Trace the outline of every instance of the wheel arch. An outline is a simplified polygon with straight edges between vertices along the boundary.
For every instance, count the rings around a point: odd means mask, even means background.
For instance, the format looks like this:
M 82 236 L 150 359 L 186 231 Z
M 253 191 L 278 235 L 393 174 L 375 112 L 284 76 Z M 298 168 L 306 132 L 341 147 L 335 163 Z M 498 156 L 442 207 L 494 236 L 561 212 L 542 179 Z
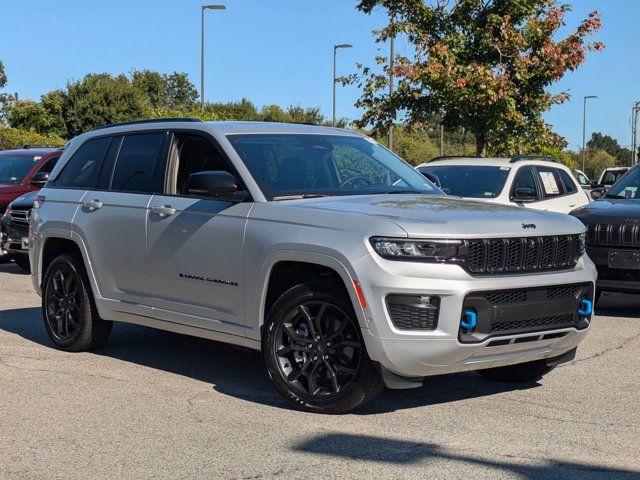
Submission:
M 365 312 L 361 304 L 354 284 L 355 276 L 341 261 L 328 255 L 308 252 L 294 251 L 276 252 L 262 268 L 261 280 L 256 296 L 259 300 L 254 319 L 258 329 L 248 329 L 248 335 L 252 336 L 253 332 L 256 340 L 260 340 L 263 325 L 271 307 L 280 295 L 292 287 L 302 282 L 325 277 L 339 282 L 340 288 L 344 290 L 350 300 L 361 328 L 367 328 Z

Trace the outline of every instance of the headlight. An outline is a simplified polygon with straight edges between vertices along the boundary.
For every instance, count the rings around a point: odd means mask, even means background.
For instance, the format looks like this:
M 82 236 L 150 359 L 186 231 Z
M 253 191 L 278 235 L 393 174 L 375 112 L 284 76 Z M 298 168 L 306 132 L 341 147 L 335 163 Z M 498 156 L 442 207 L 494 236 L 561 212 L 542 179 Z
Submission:
M 393 238 L 371 237 L 370 242 L 375 251 L 384 258 L 398 260 L 418 260 L 434 262 L 445 261 L 455 259 L 458 255 L 459 248 L 463 242 L 459 240 L 413 240 Z
M 584 254 L 585 253 L 586 237 L 586 231 L 585 233 L 581 233 L 579 236 L 579 249 L 580 255 Z

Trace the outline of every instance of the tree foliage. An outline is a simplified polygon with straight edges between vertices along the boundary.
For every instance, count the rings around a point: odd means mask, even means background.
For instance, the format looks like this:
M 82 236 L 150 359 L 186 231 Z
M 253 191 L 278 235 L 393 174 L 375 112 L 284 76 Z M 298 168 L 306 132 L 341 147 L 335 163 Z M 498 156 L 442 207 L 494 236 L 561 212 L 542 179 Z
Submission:
M 604 135 L 599 132 L 594 132 L 586 145 L 587 149 L 592 151 L 601 150 L 609 154 L 610 156 L 615 157 L 617 166 L 625 166 L 630 164 L 631 160 L 631 150 L 627 148 L 621 147 L 617 140 L 609 135 Z
M 379 43 L 399 34 L 405 35 L 415 53 L 412 58 L 396 54 L 393 72 L 385 66 L 381 73 L 361 66 L 360 72 L 347 80 L 362 87 L 363 93 L 356 105 L 366 110 L 359 124 L 383 131 L 401 114 L 410 126 L 423 124 L 438 116 L 447 129 L 463 128 L 474 133 L 477 155 L 484 155 L 488 146 L 493 154 L 519 153 L 525 149 L 538 149 L 544 146 L 557 148 L 562 146 L 562 141 L 543 120 L 542 114 L 555 103 L 563 103 L 569 97 L 566 93 L 552 94 L 547 89 L 568 71 L 576 70 L 584 61 L 589 50 L 602 50 L 603 44 L 599 42 L 588 43 L 586 39 L 601 28 L 600 15 L 593 11 L 567 37 L 555 39 L 571 6 L 560 4 L 555 0 L 438 0 L 430 3 L 424 0 L 361 0 L 357 8 L 368 14 L 378 7 L 385 7 L 393 20 L 389 25 L 376 33 Z M 398 87 L 392 96 L 387 95 L 389 73 L 395 78 Z M 388 58 L 378 57 L 378 64 L 386 65 Z
M 42 135 L 37 133 L 11 128 L 0 127 L 0 150 L 19 148 L 23 147 L 25 145 L 62 146 L 66 143 L 62 138 L 52 135 Z

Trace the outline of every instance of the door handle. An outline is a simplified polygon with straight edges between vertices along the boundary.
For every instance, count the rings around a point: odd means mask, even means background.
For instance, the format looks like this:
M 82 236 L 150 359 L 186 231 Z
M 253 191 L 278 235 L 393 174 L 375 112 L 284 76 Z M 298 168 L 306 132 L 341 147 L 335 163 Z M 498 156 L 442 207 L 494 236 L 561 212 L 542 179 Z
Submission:
M 87 201 L 83 203 L 83 207 L 89 210 L 90 211 L 94 211 L 102 207 L 104 205 L 99 200 L 95 199 L 91 201 Z
M 151 212 L 163 218 L 166 217 L 173 215 L 176 213 L 176 209 L 168 205 L 165 205 L 161 206 L 155 206 L 151 207 Z

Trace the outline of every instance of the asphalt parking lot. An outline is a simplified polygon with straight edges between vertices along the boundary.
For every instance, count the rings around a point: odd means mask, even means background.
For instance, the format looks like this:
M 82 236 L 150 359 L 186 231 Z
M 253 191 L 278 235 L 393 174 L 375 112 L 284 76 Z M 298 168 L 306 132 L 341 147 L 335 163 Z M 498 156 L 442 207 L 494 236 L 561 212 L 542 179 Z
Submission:
M 347 416 L 324 416 L 291 411 L 271 387 L 256 354 L 209 341 L 118 323 L 106 347 L 94 353 L 69 354 L 52 349 L 43 329 L 38 296 L 32 291 L 29 277 L 11 263 L 0 266 L 0 479 L 187 478 L 500 478 L 551 479 L 640 478 L 640 296 L 604 295 L 589 338 L 579 350 L 576 360 L 555 370 L 538 384 L 516 387 L 491 383 L 472 373 L 434 377 L 417 390 L 385 392 L 369 407 Z

